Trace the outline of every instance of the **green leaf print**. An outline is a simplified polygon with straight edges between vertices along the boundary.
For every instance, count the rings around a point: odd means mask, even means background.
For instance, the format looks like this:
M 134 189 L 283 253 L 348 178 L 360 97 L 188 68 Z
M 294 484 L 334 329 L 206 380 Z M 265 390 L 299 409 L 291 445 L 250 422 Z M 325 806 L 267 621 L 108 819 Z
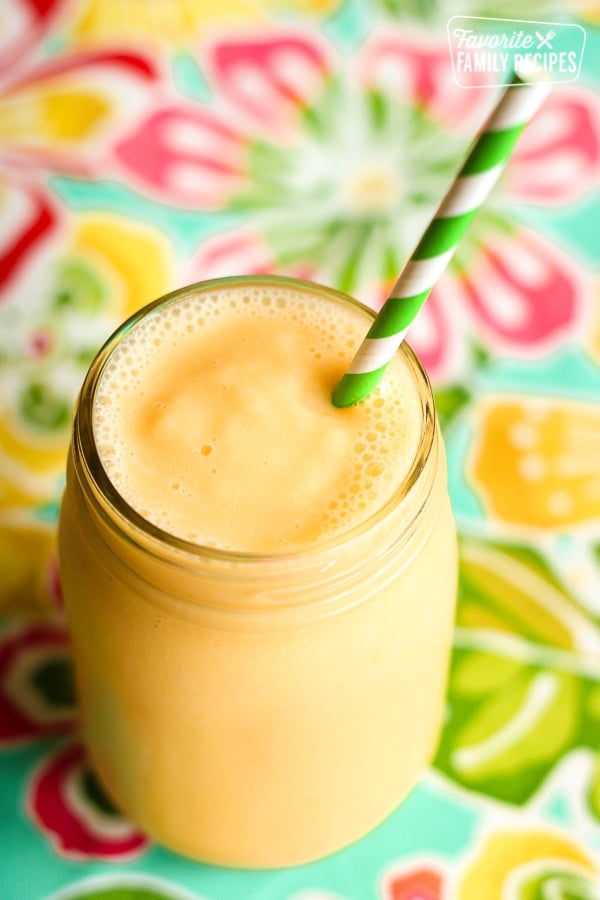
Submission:
M 395 16 L 402 15 L 410 15 L 426 21 L 435 13 L 439 4 L 439 0 L 380 0 L 382 7 L 390 14 Z
M 435 25 L 445 25 L 450 17 L 455 15 L 515 19 L 523 18 L 524 10 L 522 0 L 464 0 L 458 5 L 447 0 L 375 0 L 380 8 L 391 17 L 412 18 L 431 27 Z M 556 4 L 549 0 L 528 0 L 526 11 L 528 19 L 544 19 L 556 12 Z
M 547 871 L 540 875 L 536 875 L 525 882 L 520 882 L 514 895 L 519 900 L 549 900 L 549 898 L 556 898 L 556 900 L 600 900 L 600 888 L 584 876 L 580 876 L 558 870 Z
M 463 787 L 518 806 L 528 802 L 566 755 L 577 749 L 597 754 L 600 729 L 600 630 L 598 620 L 561 582 L 542 553 L 529 546 L 488 541 L 464 535 L 460 538 L 460 570 L 456 636 L 448 689 L 448 713 L 435 762 L 437 768 Z M 586 807 L 593 819 L 600 820 L 600 761 L 598 757 L 590 783 L 586 787 Z
M 52 308 L 56 314 L 61 315 L 74 312 L 91 314 L 96 312 L 104 305 L 104 290 L 102 284 L 90 267 L 73 259 L 64 261 L 60 268 L 52 302 Z
M 20 413 L 25 422 L 37 428 L 53 430 L 65 429 L 70 423 L 71 408 L 64 398 L 55 392 L 51 386 L 40 382 L 34 382 L 25 387 L 20 398 Z
M 53 895 L 47 900 L 203 900 L 199 895 L 190 893 L 185 889 L 177 885 L 150 875 L 122 874 L 86 879 L 64 889 Z
M 590 785 L 588 800 L 591 811 L 596 818 L 600 820 L 600 755 L 596 759 L 593 773 Z
M 116 886 L 103 888 L 89 892 L 73 895 L 73 899 L 78 898 L 89 900 L 165 900 L 167 895 L 158 892 L 152 889 L 140 888 L 129 886 L 120 887 Z
M 458 624 L 470 629 L 483 629 L 512 634 L 535 644 L 555 647 L 585 655 L 590 649 L 592 656 L 600 653 L 600 623 L 578 601 L 558 579 L 543 556 L 533 548 L 522 545 L 496 543 L 463 536 L 460 542 L 461 559 L 459 593 Z
M 536 790 L 556 761 L 574 745 L 577 739 L 581 700 L 581 686 L 576 677 L 529 666 L 516 666 L 511 676 L 502 658 L 488 654 L 477 654 L 480 667 L 504 672 L 505 677 L 490 691 L 458 704 L 451 684 L 452 713 L 447 723 L 438 755 L 438 765 L 460 783 L 505 801 L 520 804 Z M 454 670 L 471 664 L 469 651 L 463 651 L 454 664 Z
M 464 137 L 440 131 L 440 124 L 420 110 L 383 90 L 367 89 L 344 77 L 327 77 L 317 95 L 298 111 L 297 130 L 289 135 L 285 145 L 265 137 L 250 137 L 244 151 L 246 176 L 228 203 L 228 210 L 238 213 L 251 208 L 268 251 L 279 271 L 294 271 L 309 259 L 314 278 L 362 299 L 377 300 L 382 276 L 390 281 L 396 278 L 403 263 L 454 174 L 465 144 Z
M 460 696 L 475 699 L 487 696 L 490 692 L 500 689 L 522 670 L 522 663 L 517 660 L 497 656 L 493 657 L 487 653 L 472 652 L 465 656 L 452 667 L 451 682 L 452 691 Z
M 445 431 L 456 417 L 469 401 L 470 397 L 469 391 L 462 385 L 457 384 L 455 385 L 448 385 L 442 388 L 435 389 L 435 401 L 439 419 L 443 431 Z
M 491 355 L 488 349 L 478 341 L 472 339 L 469 343 L 469 347 L 473 363 L 476 367 L 481 369 L 487 367 L 490 363 L 491 359 Z

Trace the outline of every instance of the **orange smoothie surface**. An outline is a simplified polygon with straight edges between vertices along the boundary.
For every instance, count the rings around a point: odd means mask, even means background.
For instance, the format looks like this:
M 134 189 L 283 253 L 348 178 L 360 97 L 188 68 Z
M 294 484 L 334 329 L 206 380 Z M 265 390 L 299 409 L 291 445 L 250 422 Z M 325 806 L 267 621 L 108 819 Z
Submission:
M 401 355 L 394 358 L 380 387 L 354 408 L 336 409 L 329 398 L 371 323 L 367 314 L 298 288 L 248 284 L 215 289 L 160 308 L 128 332 L 112 354 L 98 386 L 94 408 L 94 431 L 100 457 L 109 477 L 126 502 L 153 524 L 178 537 L 221 550 L 267 554 L 306 549 L 322 538 L 337 536 L 362 522 L 387 502 L 403 481 L 417 452 L 423 418 L 415 385 Z

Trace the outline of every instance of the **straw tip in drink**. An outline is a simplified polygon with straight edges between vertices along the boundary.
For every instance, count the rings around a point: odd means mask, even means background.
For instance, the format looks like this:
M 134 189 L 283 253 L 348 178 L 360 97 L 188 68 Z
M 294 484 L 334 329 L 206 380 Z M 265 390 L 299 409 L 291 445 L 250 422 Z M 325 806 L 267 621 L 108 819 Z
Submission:
M 386 367 L 383 366 L 373 371 L 360 373 L 361 374 L 350 373 L 346 373 L 342 378 L 334 390 L 331 396 L 331 400 L 333 405 L 338 408 L 345 408 L 355 405 L 363 400 L 375 390 L 379 385 Z
M 351 385 L 348 376 L 344 376 L 334 390 L 331 396 L 331 400 L 334 407 L 339 408 L 344 408 L 353 405 L 356 401 L 354 398 L 354 392 Z

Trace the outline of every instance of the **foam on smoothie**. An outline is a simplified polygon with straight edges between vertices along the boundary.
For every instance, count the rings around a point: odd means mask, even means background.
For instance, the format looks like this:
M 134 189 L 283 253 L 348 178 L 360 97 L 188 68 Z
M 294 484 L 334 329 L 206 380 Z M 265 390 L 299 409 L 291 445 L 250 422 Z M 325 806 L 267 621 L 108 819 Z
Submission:
M 356 407 L 335 409 L 329 398 L 371 323 L 364 314 L 328 299 L 286 286 L 237 285 L 189 297 L 152 313 L 128 332 L 110 358 L 97 389 L 94 410 L 94 432 L 102 464 L 121 496 L 144 517 L 170 534 L 207 546 L 243 552 L 283 552 L 309 546 L 324 536 L 336 536 L 366 519 L 386 502 L 404 479 L 417 450 L 421 427 L 421 407 L 411 375 L 400 355 L 393 360 L 380 387 Z

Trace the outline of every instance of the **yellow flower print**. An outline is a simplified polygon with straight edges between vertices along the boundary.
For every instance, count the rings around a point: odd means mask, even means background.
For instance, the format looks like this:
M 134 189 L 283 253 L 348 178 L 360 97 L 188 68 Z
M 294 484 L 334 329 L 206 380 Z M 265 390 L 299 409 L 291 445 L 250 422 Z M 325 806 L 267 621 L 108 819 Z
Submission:
M 600 517 L 600 407 L 588 403 L 549 398 L 523 398 L 515 397 L 485 401 L 480 406 L 475 428 L 476 437 L 467 464 L 468 476 L 476 488 L 488 511 L 504 521 L 542 528 L 553 528 L 583 524 Z
M 12 415 L 9 408 L 0 409 L 0 509 L 21 507 L 40 502 L 45 502 L 55 494 L 56 482 L 64 467 L 66 434 L 60 432 L 56 435 L 46 432 L 42 440 L 39 432 L 33 434 L 19 418 Z
M 70 174 L 91 175 L 94 163 L 105 151 L 105 146 L 130 124 L 131 110 L 140 108 L 152 98 L 148 86 L 157 78 L 153 63 L 134 54 L 93 48 L 90 52 L 55 58 L 33 65 L 26 55 L 13 80 L 2 80 L 0 95 L 0 142 L 2 158 L 10 173 L 13 166 L 21 169 L 25 163 L 29 169 L 41 166 L 56 171 L 66 171 Z M 115 82 L 120 75 L 118 89 Z
M 25 516 L 13 520 L 0 510 L 0 570 L 2 574 L 2 583 L 0 587 L 0 612 L 1 616 L 18 615 L 38 615 L 56 611 L 56 601 L 50 575 L 56 549 L 55 527 L 50 523 L 27 521 Z
M 551 896 L 589 896 L 583 890 L 591 888 L 600 874 L 590 854 L 563 833 L 545 827 L 535 828 L 518 828 L 495 832 L 484 838 L 472 862 L 466 866 L 457 886 L 456 900 L 502 900 L 509 897 L 515 900 L 536 900 Z
M 99 95 L 85 90 L 50 90 L 28 86 L 14 93 L 0 104 L 0 139 L 6 147 L 11 142 L 16 145 L 27 139 L 36 144 L 42 144 L 46 147 L 55 144 L 78 142 L 93 136 L 95 129 L 105 121 L 112 111 L 107 101 Z
M 227 4 L 219 0 L 81 0 L 75 14 L 72 29 L 75 38 L 79 43 L 94 44 L 124 39 L 131 41 L 140 40 L 159 43 L 185 44 L 216 25 L 231 25 L 235 23 L 256 23 L 264 25 L 275 20 L 276 16 L 287 11 L 298 14 L 304 13 L 310 16 L 326 16 L 341 6 L 342 0 L 228 0 Z
M 111 285 L 111 301 L 117 317 L 115 324 L 147 303 L 173 288 L 174 275 L 170 248 L 160 233 L 149 227 L 108 214 L 102 215 L 95 214 L 82 217 L 73 240 L 73 252 L 101 268 L 107 284 Z

